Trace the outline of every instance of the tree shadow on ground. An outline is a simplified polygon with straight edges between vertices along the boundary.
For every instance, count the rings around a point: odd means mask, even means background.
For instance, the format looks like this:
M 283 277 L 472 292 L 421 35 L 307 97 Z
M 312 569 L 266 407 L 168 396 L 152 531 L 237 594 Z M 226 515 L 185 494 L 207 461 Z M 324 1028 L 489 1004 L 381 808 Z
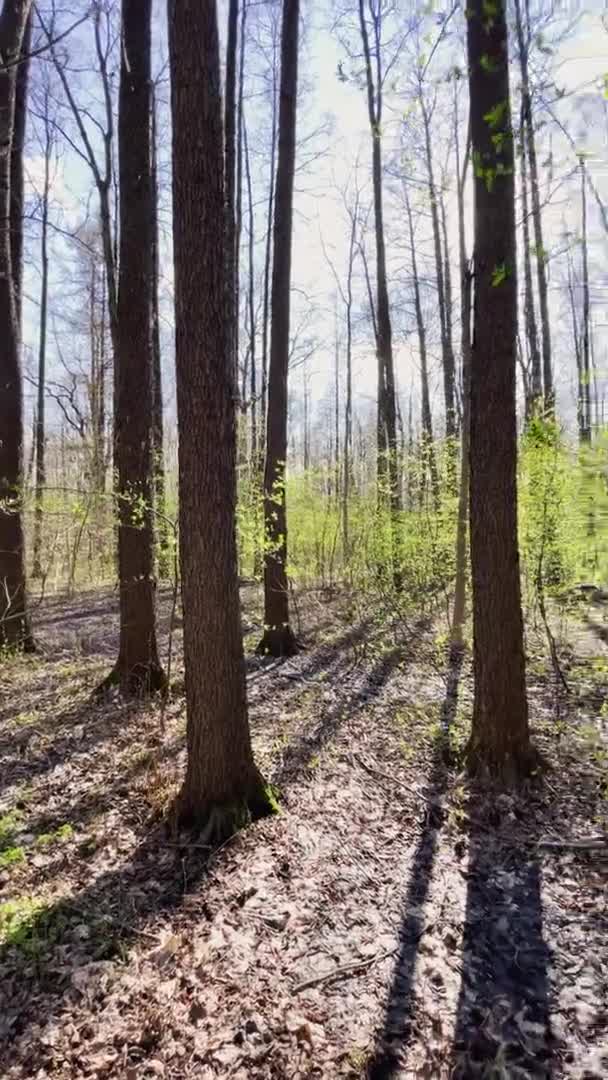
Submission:
M 369 1080 L 387 1080 L 400 1074 L 410 1041 L 415 1010 L 415 1003 L 413 989 L 419 945 L 425 930 L 424 909 L 429 893 L 440 829 L 444 819 L 444 811 L 440 800 L 447 784 L 446 745 L 444 734 L 450 728 L 456 713 L 459 683 L 464 655 L 460 652 L 450 658 L 446 696 L 442 706 L 442 735 L 435 743 L 429 772 L 426 780 L 427 802 L 424 808 L 421 829 L 410 866 L 409 882 L 403 906 L 403 917 L 399 933 L 400 944 L 385 1009 L 384 1021 L 377 1036 L 375 1050 L 368 1064 L 367 1073 Z
M 26 729 L 13 732 L 0 743 L 0 755 L 5 755 L 1 763 L 0 782 L 0 793 L 18 784 L 27 783 L 51 771 L 64 762 L 85 758 L 104 743 L 122 736 L 131 725 L 135 725 L 142 706 L 141 702 L 122 707 L 119 711 L 98 705 L 87 699 L 47 718 L 39 718 Z M 36 739 L 41 731 L 45 734 L 51 729 L 56 732 L 54 738 L 41 749 L 36 750 Z
M 521 838 L 501 838 L 499 827 L 487 823 L 487 797 L 472 795 L 469 807 L 469 858 L 461 982 L 454 1039 L 451 1076 L 458 1080 L 491 1076 L 524 1076 L 540 1080 L 551 1076 L 552 1041 L 549 1013 L 548 971 L 550 963 L 550 952 L 543 938 L 540 871 L 535 840 L 531 837 L 522 845 Z
M 206 852 L 186 843 L 176 845 L 160 826 L 143 838 L 132 852 L 107 857 L 115 860 L 87 885 L 67 897 L 39 906 L 18 906 L 0 926 L 3 943 L 0 948 L 0 1038 L 7 1041 L 7 1049 L 0 1056 L 0 1072 L 13 1058 L 25 1063 L 31 1053 L 41 1054 L 41 1043 L 32 1037 L 31 1024 L 58 1023 L 64 1010 L 79 999 L 71 974 L 92 961 L 125 957 L 125 950 L 141 935 L 155 938 L 148 929 L 158 925 L 163 912 L 178 911 L 187 891 L 188 895 L 188 921 L 195 915 L 203 925 L 210 917 L 201 883 L 212 874 L 221 853 Z M 349 628 L 345 633 L 289 667 L 304 676 L 304 682 L 323 672 L 354 671 L 353 682 L 340 685 L 338 704 L 324 715 L 310 738 L 299 738 L 286 766 L 279 770 L 283 786 L 295 781 L 315 753 L 337 735 L 342 721 L 376 700 L 404 657 L 406 642 L 388 650 L 370 667 L 360 667 L 347 650 L 367 635 L 368 622 Z M 231 844 L 256 845 L 256 831 L 238 835 Z M 77 803 L 70 812 L 88 816 L 94 805 L 87 796 L 80 807 Z M 415 624 L 417 637 L 430 624 L 426 618 Z M 93 730 L 91 745 L 108 734 Z M 124 727 L 124 713 L 112 721 Z M 269 689 L 273 696 L 278 692 L 274 679 Z
M 602 643 L 608 645 L 608 626 L 598 622 L 586 616 L 585 623 L 586 625 Z
M 335 738 L 341 726 L 379 698 L 391 677 L 413 656 L 407 656 L 407 647 L 417 640 L 419 636 L 429 629 L 430 621 L 426 616 L 414 623 L 409 639 L 385 650 L 352 690 L 344 692 L 348 670 L 340 671 L 341 681 L 335 704 L 323 712 L 315 729 L 301 735 L 287 746 L 281 765 L 272 778 L 272 782 L 280 789 L 285 784 L 294 782 L 309 766 L 323 748 Z M 335 666 L 341 660 L 339 654 L 331 665 L 336 676 Z M 354 663 L 349 671 L 354 672 Z
M 70 974 L 89 962 L 123 957 L 126 947 L 165 911 L 179 908 L 186 891 L 190 894 L 189 914 L 192 918 L 192 901 L 201 907 L 201 921 L 205 921 L 205 898 L 199 887 L 213 869 L 219 853 L 198 850 L 195 845 L 173 843 L 162 826 L 140 841 L 130 857 L 100 873 L 93 882 L 66 898 L 40 906 L 18 905 L 5 916 L 0 908 L 0 936 L 4 939 L 0 949 L 0 1036 L 21 1055 L 29 1053 L 30 1024 L 52 1022 L 75 996 Z M 366 634 L 366 625 L 358 625 L 306 658 L 301 669 L 309 678 L 344 661 L 344 649 Z M 70 805 L 66 799 L 61 816 L 78 824 L 100 809 L 93 792 Z M 88 749 L 109 736 L 118 723 L 123 730 L 126 720 L 124 712 L 101 726 L 90 723 L 84 739 Z M 369 683 L 377 692 L 393 667 L 385 662 L 370 674 Z M 236 837 L 232 844 L 255 843 L 255 834 L 244 833 Z M 48 827 L 56 822 L 41 815 L 36 821 L 36 827 Z M 111 790 L 101 800 L 106 808 L 115 791 Z M 61 751 L 68 754 L 70 742 L 61 739 Z M 129 783 L 123 774 L 117 781 L 117 789 Z M 5 1060 L 0 1056 L 0 1074 L 10 1056 Z M 135 762 L 130 779 L 140 770 Z M 74 749 L 82 750 L 82 743 L 76 742 Z M 324 742 L 331 736 L 327 729 Z

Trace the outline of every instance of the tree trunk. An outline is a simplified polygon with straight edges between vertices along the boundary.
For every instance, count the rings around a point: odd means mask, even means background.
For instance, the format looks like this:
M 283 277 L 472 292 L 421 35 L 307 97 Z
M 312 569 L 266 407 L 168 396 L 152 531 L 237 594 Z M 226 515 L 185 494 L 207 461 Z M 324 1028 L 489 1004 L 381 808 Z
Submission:
M 117 484 L 119 584 L 120 588 L 120 641 L 117 665 L 105 683 L 118 683 L 124 696 L 162 690 L 167 684 L 158 659 L 155 620 L 152 424 L 152 349 L 151 330 L 154 240 L 153 227 L 150 125 L 151 101 L 150 62 L 151 30 L 151 0 L 122 0 L 122 36 L 118 134 L 119 143 L 120 227 L 118 314 L 118 351 L 115 356 L 114 456 Z
M 224 123 L 225 145 L 225 195 L 227 286 L 228 292 L 227 301 L 228 319 L 231 337 L 230 345 L 235 372 L 235 377 L 238 370 L 238 346 L 237 342 L 238 310 L 236 302 L 237 255 L 236 242 L 236 175 L 237 103 L 237 57 L 239 0 L 229 0 L 226 55 L 225 92 L 225 118 Z
M 520 153 L 521 171 L 522 210 L 523 220 L 522 224 L 524 253 L 524 312 L 526 335 L 531 366 L 530 394 L 526 395 L 526 419 L 529 420 L 537 410 L 542 398 L 542 377 L 541 358 L 538 340 L 531 262 L 528 196 L 528 185 L 525 140 L 525 122 L 524 111 L 522 106 L 521 133 L 521 149 Z
M 346 350 L 346 369 L 344 415 L 343 480 L 342 505 L 342 522 L 344 559 L 347 564 L 350 557 L 349 512 L 349 503 L 351 488 L 351 475 L 353 459 L 352 418 L 352 366 L 353 322 L 352 318 L 353 296 L 353 273 L 356 254 L 358 200 L 351 217 L 346 290 Z
M 581 159 L 580 166 L 581 173 L 582 245 L 582 286 L 583 296 L 581 353 L 583 416 L 583 442 L 590 444 L 592 437 L 591 384 L 590 341 L 590 300 L 588 262 L 587 216 L 585 168 L 584 160 Z
M 489 773 L 509 782 L 528 770 L 534 760 L 529 737 L 517 531 L 515 373 L 516 355 L 517 305 L 513 157 L 508 71 L 508 50 L 505 0 L 498 0 L 491 19 L 487 19 L 483 0 L 473 0 L 468 12 L 467 35 L 472 149 L 475 166 L 474 257 L 474 335 L 471 359 L 470 485 L 471 555 L 473 588 L 475 697 L 471 738 L 468 747 L 468 764 L 473 772 Z
M 224 196 L 223 140 L 218 33 L 216 5 L 169 0 L 168 11 L 173 137 L 173 218 L 176 316 L 176 361 L 179 438 L 180 546 L 184 597 L 184 650 L 186 686 L 188 759 L 185 780 L 177 806 L 178 822 L 200 826 L 207 843 L 226 837 L 248 819 L 272 810 L 272 801 L 253 760 L 247 716 L 246 687 L 239 600 L 235 522 L 236 500 L 236 426 L 234 392 L 235 374 L 231 359 L 226 297 L 227 263 L 223 222 Z
M 382 158 L 382 79 L 380 74 L 374 82 L 371 52 L 364 5 L 364 0 L 359 0 L 359 21 L 365 61 L 368 114 L 372 144 L 372 176 L 374 203 L 377 293 L 376 308 L 376 337 L 378 368 L 378 413 L 377 440 L 379 495 L 383 496 L 382 488 L 386 488 L 391 514 L 392 577 L 395 588 L 399 591 L 402 585 L 400 530 L 401 497 L 399 479 L 395 384 L 390 311 L 387 277 L 383 209 Z M 377 69 L 381 68 L 381 34 L 380 15 L 373 16 L 374 41 Z
M 246 30 L 247 2 L 243 1 L 241 17 L 239 61 L 238 90 L 236 118 L 236 181 L 234 275 L 234 353 L 236 369 L 238 373 L 240 348 L 240 319 L 241 315 L 240 302 L 240 259 L 243 218 L 243 135 L 245 50 Z M 247 392 L 247 364 L 245 363 L 243 375 L 242 408 L 246 408 Z
M 440 490 L 434 443 L 428 376 L 428 367 L 426 343 L 426 329 L 423 316 L 418 273 L 412 213 L 407 187 L 404 183 L 404 196 L 408 221 L 411 254 L 415 312 L 419 347 L 421 382 L 421 415 L 422 437 L 423 477 L 428 467 L 431 483 L 431 488 L 435 509 L 438 510 L 440 505 Z
M 425 140 L 429 193 L 434 249 L 441 335 L 445 409 L 446 439 L 454 439 L 456 431 L 455 388 L 455 362 L 451 334 L 448 330 L 448 322 L 445 289 L 445 280 L 441 244 L 438 198 L 435 184 L 430 123 L 427 106 L 421 94 L 421 103 Z
M 454 603 L 451 630 L 451 661 L 455 662 L 464 645 L 464 628 L 466 608 L 467 552 L 467 534 L 470 476 L 469 462 L 470 446 L 471 337 L 471 274 L 469 268 L 466 248 L 464 195 L 470 148 L 468 138 L 463 167 L 461 174 L 458 132 L 458 113 L 455 108 L 454 126 L 455 131 L 457 201 L 461 312 L 461 348 L 463 405 L 461 439 L 461 472 L 458 505 L 456 548 L 456 569 Z
M 271 338 L 266 439 L 266 459 L 264 483 L 264 508 L 266 543 L 264 566 L 264 633 L 257 652 L 274 656 L 293 655 L 299 646 L 289 623 L 288 583 L 286 569 L 287 551 L 287 529 L 285 483 L 287 448 L 287 384 L 288 380 L 293 194 L 296 142 L 299 0 L 284 0 L 281 45 L 281 77 L 277 168 L 274 223 L 271 310 Z
M 158 203 L 159 195 L 157 153 L 157 109 L 155 92 L 151 91 L 151 202 L 152 222 L 151 226 L 153 250 L 152 261 L 152 305 L 151 309 L 152 357 L 152 437 L 155 521 L 155 532 L 158 549 L 158 573 L 162 579 L 171 573 L 170 559 L 169 524 L 167 519 L 164 448 L 162 361 L 160 334 L 160 253 Z
M 23 143 L 25 131 L 27 80 L 27 60 L 21 65 L 14 65 L 22 49 L 31 6 L 28 0 L 5 0 L 0 15 L 0 54 L 6 67 L 0 67 L 0 430 L 2 434 L 0 441 L 0 647 L 34 649 L 27 614 L 24 536 L 22 516 L 23 478 L 23 408 L 20 355 L 21 343 L 21 275 L 23 199 Z
M 262 319 L 262 339 L 261 405 L 261 430 L 264 441 L 267 421 L 267 402 L 270 324 L 270 288 L 272 268 L 272 227 L 274 207 L 276 154 L 277 146 L 277 132 L 276 99 L 277 95 L 276 78 L 276 58 L 273 50 L 271 130 L 271 142 L 269 160 L 268 201 L 267 206 L 265 251 L 263 281 Z M 262 445 L 261 452 L 266 449 Z
M 50 180 L 50 162 L 53 142 L 51 124 L 49 114 L 49 95 L 47 87 L 45 92 L 44 105 L 44 175 L 41 205 L 41 232 L 40 265 L 41 280 L 39 333 L 37 406 L 37 416 L 35 432 L 36 459 L 35 508 L 33 547 L 32 578 L 41 578 L 43 573 L 41 560 L 43 519 L 43 502 L 46 479 L 45 456 L 45 409 L 46 387 L 46 354 L 49 262 L 48 257 L 48 223 Z
M 250 374 L 249 388 L 250 432 L 250 474 L 254 482 L 257 478 L 259 461 L 258 432 L 257 371 L 255 300 L 255 252 L 254 209 L 253 193 L 247 128 L 244 113 L 243 115 L 243 144 L 249 221 L 248 238 L 248 289 L 247 293 L 249 332 Z
M 551 415 L 554 410 L 554 393 L 552 367 L 551 342 L 548 302 L 548 288 L 546 266 L 547 261 L 543 238 L 540 191 L 532 110 L 528 62 L 529 34 L 524 33 L 521 10 L 521 0 L 515 0 L 516 28 L 522 88 L 522 108 L 524 132 L 530 175 L 530 189 L 534 235 L 540 315 L 542 336 L 542 349 L 544 396 L 545 407 Z

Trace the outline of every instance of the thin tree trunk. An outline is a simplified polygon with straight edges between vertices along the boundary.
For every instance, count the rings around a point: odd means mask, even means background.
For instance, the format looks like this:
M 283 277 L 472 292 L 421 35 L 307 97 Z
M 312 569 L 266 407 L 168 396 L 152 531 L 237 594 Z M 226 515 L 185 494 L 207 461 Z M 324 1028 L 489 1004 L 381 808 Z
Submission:
M 348 561 L 350 554 L 349 517 L 349 502 L 351 490 L 351 476 L 353 453 L 352 424 L 352 341 L 353 271 L 356 252 L 356 240 L 358 204 L 357 203 L 351 219 L 346 290 L 346 376 L 344 414 L 343 480 L 342 511 L 343 544 L 345 561 Z
M 453 346 L 453 321 L 452 306 L 453 302 L 452 289 L 451 266 L 447 224 L 447 217 L 444 193 L 442 189 L 440 193 L 441 224 L 443 249 L 444 282 L 445 304 L 445 332 L 448 345 L 448 352 L 451 362 L 453 374 L 454 408 L 454 438 L 456 438 L 457 432 L 456 381 L 456 364 Z M 454 474 L 452 478 L 455 482 L 455 462 L 456 446 L 454 442 L 451 455 L 448 460 Z
M 334 491 L 336 503 L 339 509 L 340 490 L 341 488 L 340 475 L 341 460 L 340 449 L 340 353 L 337 320 L 337 310 L 335 316 L 334 368 L 334 477 L 335 489 Z
M 261 392 L 261 429 L 264 443 L 267 419 L 267 397 L 269 356 L 270 304 L 270 289 L 272 266 L 272 226 L 274 210 L 275 177 L 277 138 L 277 118 L 276 99 L 277 95 L 276 78 L 276 58 L 273 52 L 272 112 L 271 119 L 272 128 L 271 137 L 266 224 L 265 256 L 264 261 L 262 319 L 262 355 Z M 260 449 L 265 452 L 265 445 Z
M 471 275 L 467 258 L 464 207 L 464 194 L 470 151 L 470 131 L 468 135 L 464 161 L 461 174 L 458 131 L 458 113 L 455 109 L 454 123 L 455 138 L 457 194 L 461 312 L 461 346 L 463 403 L 461 441 L 461 470 L 457 521 L 455 589 L 451 631 L 451 658 L 454 662 L 463 648 L 466 607 L 467 554 L 467 535 L 470 477 L 470 404 L 471 382 Z
M 176 809 L 178 823 L 193 824 L 203 829 L 203 842 L 212 843 L 231 834 L 249 819 L 272 809 L 271 796 L 254 764 L 247 715 L 245 669 L 241 629 L 235 523 L 236 503 L 236 424 L 234 394 L 235 377 L 226 312 L 227 263 L 223 222 L 224 194 L 223 140 L 218 30 L 215 3 L 186 5 L 180 0 L 169 0 L 168 12 L 173 132 L 173 219 L 176 314 L 176 360 L 179 437 L 180 539 L 183 592 L 187 600 L 184 610 L 184 648 L 187 712 L 187 771 Z
M 290 305 L 293 197 L 296 143 L 299 7 L 299 0 L 284 0 L 281 42 L 281 78 L 273 253 L 271 314 L 272 320 L 266 439 L 266 461 L 264 483 L 264 512 L 267 543 L 264 564 L 264 634 L 258 648 L 259 653 L 277 656 L 292 655 L 299 647 L 290 625 L 287 570 L 287 525 L 285 483 L 287 448 L 287 430 Z
M 580 339 L 576 306 L 576 292 L 571 253 L 568 251 L 568 292 L 572 324 L 573 343 L 575 356 L 577 376 L 577 394 L 576 405 L 578 436 L 580 445 L 584 444 L 586 435 L 583 378 L 583 369 Z
M 249 392 L 250 400 L 250 470 L 252 477 L 256 477 L 259 461 L 258 434 L 257 368 L 256 346 L 255 287 L 255 232 L 253 192 L 250 162 L 247 127 L 243 113 L 243 144 L 248 207 L 249 226 L 248 235 L 248 305 L 250 372 Z
M 554 410 L 554 395 L 550 328 L 548 304 L 547 262 L 543 239 L 541 203 L 529 76 L 528 57 L 528 32 L 524 33 L 521 10 L 521 0 L 515 0 L 516 28 L 522 88 L 522 108 L 524 131 L 530 175 L 530 189 L 534 235 L 540 316 L 542 336 L 542 351 L 544 394 L 545 407 L 551 415 Z
M 151 314 L 154 271 L 153 198 L 151 140 L 151 0 L 122 0 L 122 37 L 118 135 L 119 142 L 120 232 L 118 315 L 118 351 L 115 355 L 114 461 L 117 475 L 118 545 L 120 599 L 120 638 L 117 665 L 100 689 L 116 682 L 125 696 L 162 690 L 167 683 L 158 658 L 155 618 L 152 427 L 153 423 Z
M 590 338 L 590 300 L 588 262 L 587 217 L 585 164 L 582 159 L 580 165 L 581 177 L 582 221 L 582 287 L 583 297 L 581 361 L 582 373 L 583 406 L 584 428 L 584 442 L 590 443 L 592 436 L 591 387 Z
M 421 415 L 422 437 L 423 475 L 428 467 L 431 483 L 431 488 L 435 507 L 438 511 L 440 504 L 440 489 L 434 442 L 428 376 L 428 367 L 426 341 L 426 329 L 423 316 L 418 273 L 412 212 L 407 187 L 404 183 L 404 198 L 408 221 L 414 293 L 414 300 L 420 359 L 421 387 Z
M 529 420 L 534 414 L 542 398 L 542 377 L 541 358 L 538 340 L 531 262 L 528 196 L 527 162 L 525 140 L 525 123 L 524 110 L 522 104 L 520 161 L 521 167 L 522 213 L 523 217 L 522 225 L 524 252 L 524 312 L 526 335 L 531 364 L 531 378 L 530 395 L 526 395 L 526 419 Z
M 392 576 L 395 589 L 400 590 L 402 585 L 401 546 L 399 541 L 401 501 L 400 492 L 396 416 L 396 403 L 391 321 L 388 289 L 383 211 L 382 160 L 382 80 L 380 74 L 374 82 L 369 37 L 363 0 L 359 0 L 359 19 L 366 73 L 368 116 L 372 141 L 372 176 L 374 201 L 377 295 L 376 314 L 378 374 L 378 416 L 377 439 L 379 493 L 382 497 L 382 487 L 387 488 L 391 517 Z M 376 13 L 372 15 L 377 68 L 380 69 L 381 30 L 380 15 Z
M 243 141 L 244 87 L 247 0 L 243 0 L 241 18 L 238 87 L 236 122 L 237 126 L 236 131 L 237 140 L 236 145 L 236 183 L 234 255 L 234 353 L 236 369 L 238 372 L 240 341 L 240 283 L 240 259 L 243 218 Z M 247 393 L 246 384 L 247 380 L 245 371 L 244 376 L 244 386 L 242 401 L 246 403 Z
M 225 192 L 227 285 L 228 293 L 227 302 L 228 318 L 231 337 L 230 344 L 236 377 L 238 366 L 238 348 L 236 338 L 238 322 L 238 308 L 236 304 L 237 252 L 236 243 L 236 194 L 237 122 L 237 68 L 239 0 L 229 0 L 226 55 L 224 132 L 225 138 Z
M 157 153 L 157 108 L 155 91 L 151 91 L 151 202 L 152 222 L 151 226 L 153 250 L 152 257 L 152 307 L 151 311 L 152 359 L 152 439 L 155 521 L 155 531 L 158 549 L 158 573 L 162 579 L 171 573 L 170 558 L 169 525 L 167 519 L 164 444 L 162 361 L 160 331 L 160 246 L 158 204 L 159 195 Z
M 46 354 L 48 293 L 48 223 L 50 180 L 50 163 L 52 148 L 52 140 L 49 110 L 48 88 L 45 92 L 44 107 L 44 174 L 41 209 L 41 231 L 40 264 L 41 281 L 40 302 L 38 365 L 37 418 L 35 433 L 36 455 L 35 512 L 34 524 L 32 578 L 42 578 L 41 554 L 42 550 L 43 508 L 44 489 L 46 481 L 45 450 Z
M 515 369 L 516 361 L 517 299 L 513 158 L 508 67 L 508 48 L 505 0 L 498 0 L 489 21 L 483 0 L 473 0 L 468 10 L 467 33 L 472 152 L 475 167 L 474 334 L 471 361 L 470 478 L 471 552 L 473 590 L 475 699 L 468 759 L 472 771 L 492 774 L 508 781 L 527 771 L 534 760 L 529 737 L 517 530 Z
M 442 254 L 439 215 L 439 201 L 435 184 L 430 121 L 426 104 L 421 95 L 421 103 L 425 140 L 429 193 L 435 260 L 441 336 L 445 410 L 446 439 L 454 439 L 456 432 L 455 386 L 455 362 L 451 335 L 448 331 L 448 324 L 445 288 L 445 274 Z
M 22 516 L 23 481 L 23 408 L 20 355 L 21 345 L 21 279 L 23 196 L 23 144 L 25 129 L 27 74 L 21 69 L 27 67 L 28 61 L 15 65 L 23 46 L 31 5 L 27 0 L 5 0 L 0 15 L 0 53 L 6 66 L 0 68 L 0 428 L 2 434 L 0 441 L 0 647 L 34 649 L 27 612 L 24 534 Z

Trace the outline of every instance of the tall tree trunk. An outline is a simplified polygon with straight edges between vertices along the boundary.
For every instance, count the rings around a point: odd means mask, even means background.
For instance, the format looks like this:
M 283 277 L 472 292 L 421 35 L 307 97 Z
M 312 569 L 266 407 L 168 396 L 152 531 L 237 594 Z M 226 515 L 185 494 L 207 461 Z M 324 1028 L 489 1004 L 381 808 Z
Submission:
M 31 45 L 32 25 L 32 6 L 28 5 L 29 9 L 22 38 L 21 53 L 25 60 L 17 65 L 16 74 L 13 140 L 14 151 L 11 155 L 11 197 L 11 254 L 17 319 L 21 334 L 22 318 L 23 235 L 24 180 L 23 157 L 27 119 L 27 102 L 30 66 L 29 54 Z M 20 6 L 18 0 L 8 0 L 9 6 L 16 12 Z
M 579 444 L 584 444 L 586 436 L 582 357 L 576 301 L 576 288 L 571 254 L 570 250 L 567 254 L 568 282 L 568 292 L 572 325 L 572 332 L 577 374 L 577 392 L 576 407 Z
M 261 382 L 261 430 L 264 443 L 267 419 L 267 401 L 270 325 L 270 290 L 272 267 L 272 246 L 275 182 L 277 139 L 277 115 L 276 56 L 273 50 L 272 86 L 271 139 L 269 162 L 268 196 L 266 220 L 266 231 L 263 282 L 261 359 L 262 363 Z M 260 450 L 266 450 L 263 445 Z
M 440 490 L 434 443 L 428 376 L 428 367 L 426 341 L 426 330 L 423 315 L 420 291 L 412 213 L 407 187 L 404 183 L 404 198 L 408 222 L 412 266 L 413 288 L 420 361 L 421 389 L 421 415 L 422 437 L 423 477 L 428 467 L 434 504 L 437 510 L 440 504 Z
M 42 549 L 43 507 L 44 489 L 46 481 L 45 450 L 46 353 L 49 261 L 48 256 L 48 222 L 50 183 L 50 168 L 52 148 L 52 135 L 49 111 L 49 95 L 47 87 L 44 99 L 44 173 L 41 210 L 40 270 L 41 276 L 39 333 L 38 366 L 37 413 L 35 433 L 36 455 L 35 510 L 34 524 L 32 578 L 42 578 L 41 553 Z
M 378 74 L 375 80 L 372 68 L 372 55 L 366 18 L 364 0 L 359 0 L 359 21 L 365 62 L 368 114 L 372 144 L 372 173 L 375 227 L 377 292 L 376 313 L 378 376 L 378 415 L 377 440 L 379 491 L 387 487 L 391 516 L 392 575 L 395 588 L 399 590 L 402 585 L 400 530 L 401 496 L 399 478 L 395 384 L 390 311 L 387 277 L 383 208 L 382 159 L 382 122 L 381 29 L 380 12 L 372 13 L 375 55 Z
M 120 637 L 118 661 L 106 683 L 118 683 L 124 696 L 161 690 L 167 684 L 158 659 L 155 618 L 152 425 L 153 421 L 151 329 L 154 243 L 152 203 L 153 199 L 151 141 L 151 0 L 123 0 L 118 136 L 119 143 L 120 231 L 118 314 L 118 351 L 115 356 L 114 452 L 118 519 L 118 542 L 120 605 Z
M 524 109 L 522 103 L 520 160 L 521 168 L 522 214 L 523 218 L 522 226 L 524 250 L 523 254 L 524 268 L 524 312 L 526 336 L 531 367 L 530 394 L 526 396 L 526 419 L 530 419 L 538 408 L 542 398 L 542 377 L 541 358 L 538 340 L 531 262 L 528 195 L 527 161 L 525 139 L 525 122 Z
M 583 441 L 587 443 L 591 443 L 592 433 L 591 387 L 590 336 L 590 302 L 588 260 L 587 215 L 585 165 L 582 158 L 580 163 L 581 179 L 582 245 L 582 290 L 583 294 L 581 359 L 582 377 L 584 430 Z
M 226 234 L 227 284 L 228 294 L 227 303 L 230 337 L 230 345 L 235 372 L 235 377 L 238 370 L 238 348 L 236 335 L 238 324 L 238 310 L 236 303 L 237 254 L 236 247 L 236 169 L 237 147 L 237 64 L 239 0 L 229 0 L 226 55 L 224 126 L 225 148 L 225 200 Z M 238 376 L 235 383 L 238 388 Z
M 177 809 L 178 821 L 202 827 L 206 843 L 231 835 L 246 820 L 271 810 L 271 798 L 253 761 L 247 714 L 246 686 L 239 599 L 235 521 L 236 503 L 236 426 L 234 393 L 235 375 L 230 349 L 226 293 L 227 263 L 223 222 L 224 194 L 223 140 L 219 52 L 216 5 L 169 0 L 168 11 L 173 133 L 173 218 L 176 316 L 176 360 L 179 437 L 180 545 L 184 597 L 184 648 L 187 712 L 188 767 Z
M 524 29 L 521 10 L 521 0 L 515 0 L 516 28 L 522 89 L 522 112 L 524 132 L 530 176 L 530 192 L 532 208 L 540 316 L 542 336 L 542 351 L 544 394 L 545 407 L 551 415 L 554 410 L 554 394 L 550 327 L 548 301 L 547 260 L 543 237 L 541 202 L 530 87 L 528 58 L 529 44 L 529 31 Z
M 351 475 L 353 460 L 352 417 L 352 355 L 353 333 L 352 318 L 353 296 L 353 273 L 356 254 L 358 200 L 351 217 L 346 288 L 346 345 L 345 349 L 346 369 L 344 412 L 343 479 L 342 492 L 342 521 L 344 558 L 347 563 L 350 557 L 349 504 L 351 488 Z
M 250 409 L 250 471 L 252 478 L 256 477 L 259 463 L 258 450 L 258 422 L 256 332 L 255 303 L 255 255 L 254 206 L 251 170 L 246 120 L 243 112 L 243 145 L 249 221 L 248 238 L 248 288 L 247 292 L 249 333 L 250 375 L 249 385 Z
M 171 570 L 169 552 L 169 524 L 167 520 L 164 443 L 162 364 L 160 332 L 160 245 L 158 203 L 159 197 L 157 152 L 157 108 L 155 91 L 151 90 L 151 204 L 152 222 L 151 226 L 153 251 L 152 256 L 151 344 L 152 352 L 152 439 L 155 519 L 155 531 L 158 550 L 158 571 L 160 577 L 167 577 Z
M 470 151 L 470 133 L 468 133 L 464 161 L 461 173 L 458 130 L 458 111 L 455 107 L 454 123 L 455 135 L 458 229 L 461 314 L 461 350 L 463 403 L 461 441 L 461 469 L 457 519 L 455 591 L 451 630 L 451 658 L 453 663 L 463 649 L 466 606 L 467 554 L 467 534 L 470 476 L 469 462 L 470 448 L 471 338 L 471 288 L 472 284 L 466 248 L 464 196 Z
M 293 655 L 299 647 L 289 621 L 288 581 L 286 568 L 287 552 L 287 526 L 285 484 L 287 449 L 287 428 L 290 307 L 293 197 L 296 140 L 299 9 L 299 0 L 283 0 L 283 15 L 281 45 L 281 77 L 277 168 L 274 223 L 271 310 L 271 338 L 266 439 L 266 459 L 264 483 L 264 507 L 266 546 L 264 565 L 264 634 L 258 648 L 259 653 L 275 656 Z
M 236 369 L 238 373 L 240 342 L 240 259 L 243 218 L 243 137 L 244 91 L 247 0 L 243 0 L 241 16 L 239 62 L 237 106 L 236 111 L 236 193 L 235 204 L 234 273 L 233 277 L 234 285 L 234 353 Z M 247 372 L 244 371 L 244 387 L 242 397 L 243 407 L 247 397 Z
M 0 16 L 0 52 L 5 66 L 0 67 L 0 430 L 2 434 L 0 441 L 0 647 L 20 648 L 30 651 L 33 647 L 27 612 L 24 535 L 22 517 L 23 479 L 23 408 L 20 355 L 21 343 L 21 285 L 23 190 L 23 150 L 27 86 L 27 59 L 20 65 L 15 64 L 22 50 L 31 8 L 29 0 L 4 0 Z
M 456 432 L 455 386 L 455 361 L 451 333 L 451 315 L 448 323 L 447 304 L 445 285 L 445 272 L 442 254 L 441 236 L 439 216 L 439 200 L 435 182 L 430 120 L 426 103 L 421 93 L 421 104 L 424 130 L 430 206 L 434 248 L 441 336 L 445 410 L 446 439 L 454 439 Z
M 528 770 L 534 758 L 529 738 L 517 530 L 515 369 L 516 359 L 517 303 L 513 156 L 508 69 L 508 48 L 505 0 L 499 0 L 488 20 L 484 0 L 473 0 L 468 12 L 467 33 L 472 152 L 475 164 L 474 259 L 474 335 L 471 359 L 470 480 L 471 554 L 473 588 L 475 697 L 471 738 L 467 749 L 471 770 L 494 775 L 508 781 Z

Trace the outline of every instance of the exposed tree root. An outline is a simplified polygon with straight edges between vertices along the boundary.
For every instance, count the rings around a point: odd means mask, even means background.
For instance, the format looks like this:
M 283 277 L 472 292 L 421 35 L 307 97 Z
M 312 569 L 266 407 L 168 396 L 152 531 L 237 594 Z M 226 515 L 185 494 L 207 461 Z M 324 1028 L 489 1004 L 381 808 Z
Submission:
M 146 664 L 138 664 L 129 668 L 124 668 L 118 662 L 93 693 L 94 700 L 102 700 L 117 687 L 124 698 L 136 698 L 145 697 L 155 693 L 164 693 L 167 688 L 167 679 L 163 670 L 159 664 L 152 663 Z
M 471 737 L 465 752 L 465 757 L 468 774 L 472 778 L 508 787 L 515 786 L 539 774 L 544 768 L 544 762 L 541 755 L 531 743 L 526 746 L 506 748 Z
M 196 833 L 199 845 L 213 849 L 256 820 L 272 815 L 278 811 L 278 805 L 274 790 L 270 785 L 266 784 L 258 773 L 249 793 L 235 798 L 228 802 L 204 802 L 196 806 L 191 794 L 184 787 L 176 800 L 171 813 L 176 830 L 188 830 Z
M 256 654 L 260 656 L 268 656 L 278 658 L 288 658 L 296 655 L 303 648 L 289 625 L 289 624 L 277 627 L 267 627 L 261 640 L 256 649 Z

